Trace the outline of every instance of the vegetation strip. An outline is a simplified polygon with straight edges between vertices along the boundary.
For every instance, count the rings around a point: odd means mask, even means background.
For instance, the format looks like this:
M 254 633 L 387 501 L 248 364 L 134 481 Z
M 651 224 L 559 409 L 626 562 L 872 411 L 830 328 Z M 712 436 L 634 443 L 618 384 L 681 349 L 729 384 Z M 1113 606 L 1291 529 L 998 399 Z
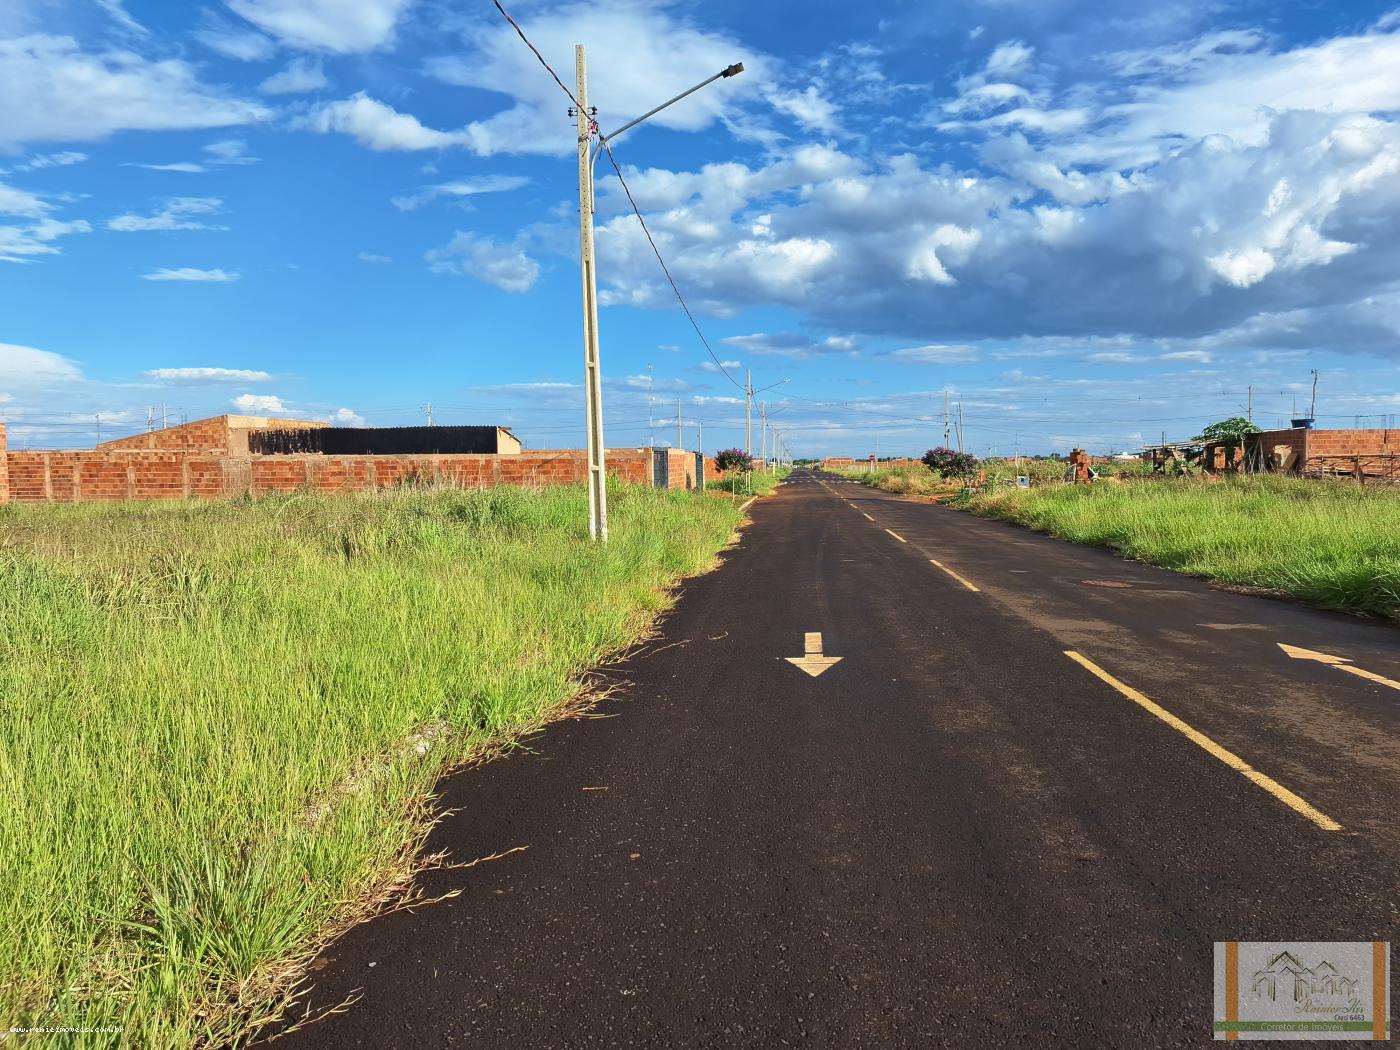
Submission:
M 1108 547 L 1125 556 L 1197 576 L 1284 594 L 1330 609 L 1400 619 L 1400 492 L 1388 487 L 1362 487 L 1350 482 L 1246 475 L 1218 480 L 1156 479 L 1117 484 L 1063 485 L 1022 489 L 995 487 L 952 501 L 983 516 L 1013 521 L 1069 540 Z
M 850 476 L 882 491 L 925 496 L 981 516 L 1014 522 L 1067 540 L 1111 548 L 1123 556 L 1272 596 L 1290 596 L 1324 608 L 1400 620 L 1400 487 L 1356 485 L 1353 481 L 1294 478 L 1269 475 L 1226 476 L 1216 479 L 1141 476 L 1141 464 L 1129 464 L 1117 474 L 1084 486 L 1060 483 L 1063 463 L 984 461 L 987 482 L 975 493 L 958 480 L 944 479 L 920 466 Z M 1031 474 L 1031 488 L 1021 488 L 1007 482 L 1018 472 Z
M 585 491 L 569 489 L 402 490 L 359 496 L 297 495 L 220 503 L 25 506 L 0 511 L 0 796 L 0 849 L 7 861 L 0 894 L 0 1014 L 9 1025 L 120 1026 L 124 1045 L 176 1048 L 238 1041 L 275 1013 L 300 966 L 328 932 L 401 895 L 417 866 L 432 785 L 444 770 L 487 754 L 556 715 L 586 689 L 584 673 L 641 638 L 680 578 L 707 569 L 742 519 L 732 500 L 622 486 L 610 493 L 612 540 L 606 547 L 587 541 Z M 110 1034 L 39 1036 L 32 1045 L 109 1045 Z

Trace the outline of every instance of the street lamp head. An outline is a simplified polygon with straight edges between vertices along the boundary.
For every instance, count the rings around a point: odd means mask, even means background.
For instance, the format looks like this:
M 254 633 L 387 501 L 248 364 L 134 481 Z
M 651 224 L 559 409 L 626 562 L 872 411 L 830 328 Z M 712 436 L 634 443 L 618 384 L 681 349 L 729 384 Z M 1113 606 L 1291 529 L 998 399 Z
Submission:
M 721 76 L 725 78 L 729 78 L 744 72 L 744 65 L 741 63 L 735 63 L 723 69 Z

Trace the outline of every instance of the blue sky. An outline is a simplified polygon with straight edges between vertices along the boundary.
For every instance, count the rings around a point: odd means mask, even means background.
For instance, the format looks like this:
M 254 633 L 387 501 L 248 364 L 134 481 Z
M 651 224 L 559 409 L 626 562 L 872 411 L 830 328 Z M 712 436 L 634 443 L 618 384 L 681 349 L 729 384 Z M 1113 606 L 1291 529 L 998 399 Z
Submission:
M 942 441 L 944 391 L 963 408 L 967 442 L 978 454 L 1128 448 L 1243 412 L 1251 386 L 1256 421 L 1270 427 L 1306 411 L 1316 368 L 1320 426 L 1380 425 L 1400 404 L 1400 10 L 1387 3 L 1121 3 L 1116 0 L 875 0 L 860 4 L 517 1 L 506 6 L 569 84 L 575 42 L 589 46 L 592 99 L 605 132 L 735 60 L 748 71 L 707 88 L 618 140 L 616 156 L 668 262 L 725 370 L 773 389 L 761 395 L 793 454 L 911 454 Z M 575 145 L 565 97 L 488 0 L 461 0 L 6 0 L 0 17 L 0 410 L 14 446 L 73 447 L 144 428 L 150 408 L 174 420 L 239 411 L 385 426 L 425 421 L 510 424 L 535 449 L 583 443 Z M 743 398 L 695 337 L 604 159 L 596 195 L 608 444 L 673 443 L 678 399 L 689 448 L 702 422 L 706 449 L 743 443 Z

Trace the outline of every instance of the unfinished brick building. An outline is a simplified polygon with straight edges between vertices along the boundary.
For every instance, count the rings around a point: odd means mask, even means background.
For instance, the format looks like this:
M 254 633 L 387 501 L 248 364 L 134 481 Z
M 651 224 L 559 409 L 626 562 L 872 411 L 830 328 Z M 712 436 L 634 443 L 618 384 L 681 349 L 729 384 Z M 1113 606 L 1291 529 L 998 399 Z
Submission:
M 1278 472 L 1316 476 L 1350 476 L 1362 481 L 1400 481 L 1400 432 L 1390 429 L 1327 430 L 1294 428 L 1285 430 L 1264 431 L 1246 436 L 1244 452 L 1245 468 L 1252 472 Z
M 530 487 L 583 482 L 587 469 L 586 453 L 580 450 L 523 451 L 518 439 L 505 428 L 432 428 L 443 432 L 435 438 L 446 448 L 485 442 L 496 451 L 482 452 L 329 454 L 324 452 L 264 453 L 265 435 L 318 430 L 329 426 L 323 422 L 226 415 L 105 442 L 90 450 L 6 450 L 4 425 L 0 425 L 0 502 L 59 502 L 211 498 L 292 490 L 360 491 L 419 481 L 443 482 L 473 489 L 507 485 Z M 607 452 L 607 471 L 625 482 L 686 489 L 698 486 L 697 455 L 690 453 L 655 454 L 649 449 L 614 449 Z M 420 435 L 403 433 L 428 428 L 383 428 L 401 432 L 392 439 L 363 439 L 386 448 L 420 441 Z M 491 433 L 452 434 L 454 430 Z

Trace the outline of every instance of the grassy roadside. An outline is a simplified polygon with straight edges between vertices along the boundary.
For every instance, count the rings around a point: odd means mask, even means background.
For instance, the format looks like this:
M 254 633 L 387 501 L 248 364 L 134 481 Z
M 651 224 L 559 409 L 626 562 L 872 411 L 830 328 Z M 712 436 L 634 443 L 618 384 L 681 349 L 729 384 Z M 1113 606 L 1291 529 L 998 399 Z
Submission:
M 844 470 L 836 472 L 872 488 L 903 495 L 949 497 L 962 488 L 961 482 L 944 480 L 923 466 L 915 467 L 900 467 L 872 472 L 865 470 Z
M 1212 482 L 1168 479 L 1087 486 L 1055 485 L 1022 490 L 1009 487 L 988 488 L 954 502 L 978 514 L 1013 521 L 1073 541 L 1110 547 L 1125 555 L 1185 573 L 1284 593 L 1325 608 L 1400 619 L 1400 492 L 1379 487 L 1363 488 L 1350 483 L 1270 477 L 1243 477 Z
M 588 543 L 584 490 L 399 491 L 359 497 L 296 495 L 212 504 L 0 507 L 0 856 L 0 1022 L 9 1025 L 121 1026 L 121 1034 L 28 1036 L 24 1045 L 184 1047 L 234 1041 L 274 1009 L 294 963 L 326 931 L 408 876 L 424 828 L 426 795 L 439 773 L 542 722 L 583 689 L 581 674 L 637 639 L 667 602 L 666 587 L 709 566 L 740 520 L 734 503 L 693 494 L 617 486 L 610 490 L 611 544 Z
M 762 496 L 771 493 L 783 479 L 791 473 L 790 468 L 779 468 L 775 472 L 753 471 L 746 475 L 738 472 L 731 472 L 724 478 L 707 484 L 707 491 L 726 494 L 736 497 L 741 501 L 745 501 L 752 496 Z

